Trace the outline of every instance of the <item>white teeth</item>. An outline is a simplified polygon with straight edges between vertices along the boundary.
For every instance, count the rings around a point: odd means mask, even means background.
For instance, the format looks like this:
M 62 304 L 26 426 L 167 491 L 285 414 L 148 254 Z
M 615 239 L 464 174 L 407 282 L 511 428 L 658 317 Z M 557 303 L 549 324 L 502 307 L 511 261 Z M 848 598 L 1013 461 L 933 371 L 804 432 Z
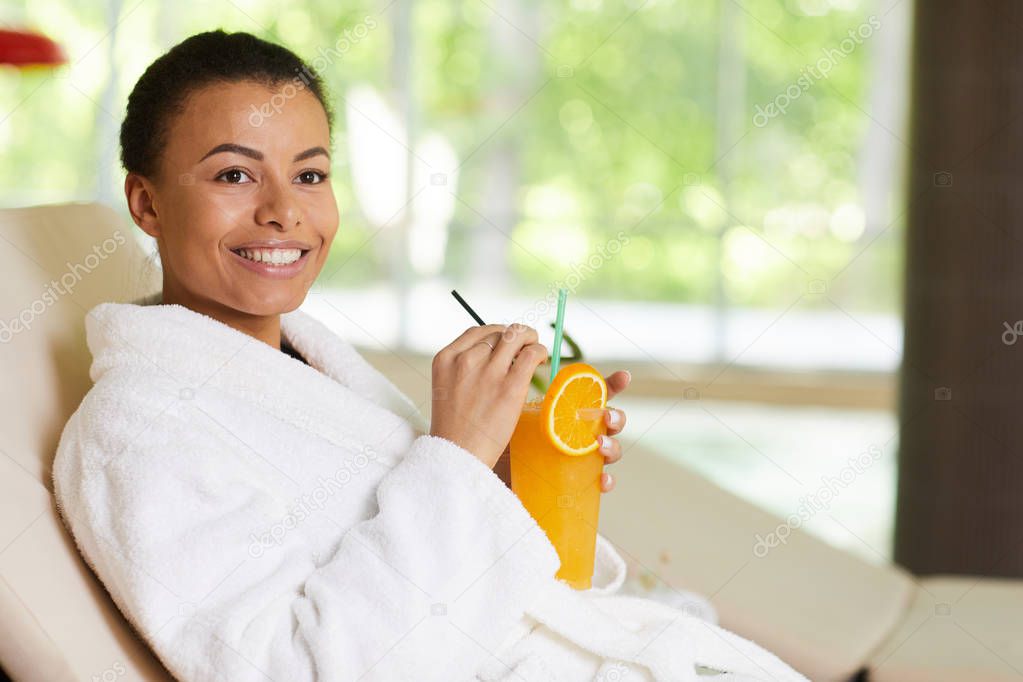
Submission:
M 297 261 L 302 255 L 301 249 L 240 249 L 235 252 L 247 259 L 257 262 L 267 263 L 273 265 L 286 265 Z

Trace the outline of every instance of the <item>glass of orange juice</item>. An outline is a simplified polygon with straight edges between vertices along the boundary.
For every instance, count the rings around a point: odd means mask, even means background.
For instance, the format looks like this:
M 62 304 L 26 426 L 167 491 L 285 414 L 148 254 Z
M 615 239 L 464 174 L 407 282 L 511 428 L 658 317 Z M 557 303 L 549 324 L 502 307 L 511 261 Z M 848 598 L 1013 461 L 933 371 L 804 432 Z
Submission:
M 556 576 L 575 589 L 584 590 L 592 587 L 600 498 L 600 480 L 605 457 L 598 450 L 597 437 L 607 431 L 604 419 L 607 391 L 603 377 L 586 363 L 575 363 L 563 366 L 542 398 L 525 404 L 510 443 L 510 462 L 512 490 L 549 538 L 562 562 Z

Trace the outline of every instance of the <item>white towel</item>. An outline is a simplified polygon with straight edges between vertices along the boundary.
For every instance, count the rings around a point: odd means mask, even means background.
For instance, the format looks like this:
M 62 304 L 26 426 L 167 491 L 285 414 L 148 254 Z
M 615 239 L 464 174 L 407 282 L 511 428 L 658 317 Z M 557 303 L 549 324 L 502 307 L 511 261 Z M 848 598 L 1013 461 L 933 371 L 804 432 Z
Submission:
M 95 307 L 85 318 L 94 385 L 64 429 L 52 472 L 58 507 L 81 552 L 127 619 L 180 681 L 515 680 L 708 680 L 697 672 L 727 671 L 715 679 L 805 680 L 768 652 L 707 622 L 654 602 L 616 594 L 625 577 L 625 563 L 607 540 L 600 536 L 594 589 L 578 593 L 553 578 L 559 558 L 543 532 L 493 471 L 455 443 L 432 436 L 418 408 L 338 336 L 300 310 L 281 315 L 282 336 L 309 361 L 307 365 L 218 321 L 178 305 L 106 304 Z

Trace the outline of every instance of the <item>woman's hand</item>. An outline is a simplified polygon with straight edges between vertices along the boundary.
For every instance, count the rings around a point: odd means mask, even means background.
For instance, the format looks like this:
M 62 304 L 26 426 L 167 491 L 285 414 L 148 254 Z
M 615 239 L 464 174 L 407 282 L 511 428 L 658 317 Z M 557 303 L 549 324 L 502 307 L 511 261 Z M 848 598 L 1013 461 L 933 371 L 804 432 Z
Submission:
M 434 356 L 432 368 L 432 406 L 430 435 L 447 439 L 464 448 L 493 469 L 510 439 L 528 394 L 531 379 L 536 368 L 547 359 L 547 349 L 539 343 L 536 330 L 521 324 L 479 326 L 470 328 Z
M 608 426 L 607 436 L 599 450 L 605 457 L 605 464 L 613 464 L 622 458 L 621 446 L 618 440 L 614 437 L 624 429 L 626 422 L 626 416 L 624 411 L 609 407 L 605 418 Z M 625 390 L 631 382 L 631 374 L 627 371 L 617 371 L 605 378 L 608 388 L 608 400 Z M 601 477 L 601 492 L 609 492 L 614 488 L 615 482 L 614 478 L 610 473 L 604 472 Z
M 609 407 L 608 412 L 605 417 L 608 428 L 606 443 L 598 450 L 605 456 L 605 464 L 611 464 L 621 459 L 622 455 L 621 444 L 613 437 L 623 430 L 626 422 L 626 417 L 624 411 Z M 617 371 L 605 378 L 608 388 L 608 400 L 625 390 L 631 382 L 631 374 L 627 371 Z M 510 488 L 510 447 L 506 447 L 494 469 L 499 478 Z M 602 492 L 608 492 L 613 489 L 615 482 L 614 478 L 610 473 L 602 473 L 600 485 Z

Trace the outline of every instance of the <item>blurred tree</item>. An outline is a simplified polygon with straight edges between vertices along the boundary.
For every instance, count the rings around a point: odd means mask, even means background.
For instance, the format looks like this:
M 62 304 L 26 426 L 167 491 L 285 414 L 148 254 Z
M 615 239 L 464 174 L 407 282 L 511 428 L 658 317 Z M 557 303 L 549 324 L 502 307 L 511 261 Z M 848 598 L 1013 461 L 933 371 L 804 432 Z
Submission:
M 736 40 L 726 39 L 719 1 L 555 0 L 419 0 L 413 13 L 415 81 L 421 127 L 443 131 L 464 161 L 444 273 L 454 278 L 470 276 L 475 268 L 509 269 L 511 290 L 537 296 L 624 231 L 631 243 L 578 285 L 579 295 L 697 303 L 776 307 L 788 305 L 815 278 L 830 280 L 829 296 L 852 310 L 895 312 L 899 302 L 899 230 L 867 220 L 857 164 L 867 139 L 871 54 L 886 17 L 872 0 L 747 0 L 730 11 Z M 248 31 L 283 42 L 310 61 L 341 45 L 321 69 L 340 105 L 347 87 L 360 82 L 386 84 L 392 43 L 387 4 L 368 0 L 343 3 L 313 0 L 284 7 L 269 1 L 124 3 L 115 54 L 102 45 L 110 29 L 104 2 L 22 1 L 24 20 L 65 43 L 73 66 L 53 76 L 0 72 L 0 97 L 5 110 L 0 126 L 0 202 L 7 205 L 96 198 L 97 168 L 115 199 L 121 196 L 120 168 L 104 168 L 96 137 L 104 116 L 121 116 L 127 92 L 149 62 L 178 39 L 212 27 Z M 342 230 L 319 285 L 350 286 L 388 277 L 383 257 L 365 244 L 374 236 L 353 200 L 345 157 L 345 121 L 338 117 L 334 181 L 342 211 Z M 722 82 L 722 52 L 735 58 L 724 74 L 741 70 L 742 83 Z M 111 58 L 119 65 L 116 91 L 103 95 Z M 502 239 L 488 219 L 511 238 L 495 250 L 491 239 Z

